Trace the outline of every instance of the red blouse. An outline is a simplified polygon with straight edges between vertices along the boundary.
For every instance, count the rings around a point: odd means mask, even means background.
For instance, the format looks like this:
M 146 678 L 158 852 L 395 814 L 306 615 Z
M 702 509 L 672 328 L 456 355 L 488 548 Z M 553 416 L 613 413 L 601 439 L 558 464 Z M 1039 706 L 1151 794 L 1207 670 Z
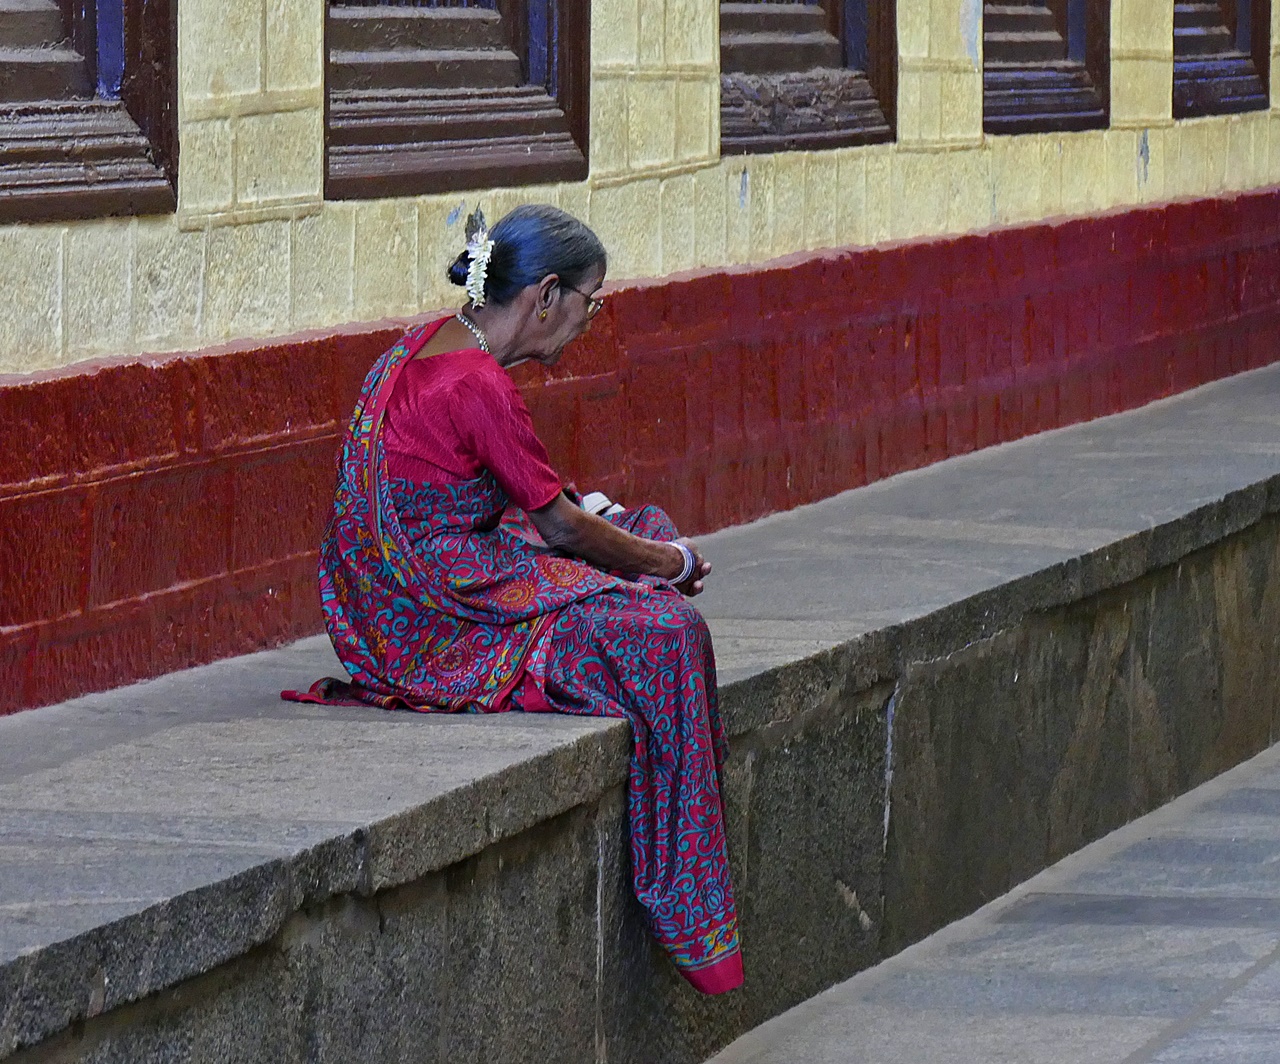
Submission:
M 528 409 L 511 378 L 490 355 L 478 349 L 465 349 L 412 360 L 402 369 L 386 408 L 382 437 L 391 477 L 436 484 L 454 484 L 472 480 L 488 468 L 513 504 L 527 511 L 547 506 L 562 489 L 562 482 L 551 467 L 545 448 L 536 435 Z

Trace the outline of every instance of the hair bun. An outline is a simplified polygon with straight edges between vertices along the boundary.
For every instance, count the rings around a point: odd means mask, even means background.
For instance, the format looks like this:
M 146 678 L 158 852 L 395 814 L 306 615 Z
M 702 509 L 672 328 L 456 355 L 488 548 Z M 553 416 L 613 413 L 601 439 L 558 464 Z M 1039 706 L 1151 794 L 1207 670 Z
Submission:
M 464 249 L 457 257 L 447 270 L 448 279 L 452 284 L 462 287 L 466 286 L 470 262 L 470 253 Z

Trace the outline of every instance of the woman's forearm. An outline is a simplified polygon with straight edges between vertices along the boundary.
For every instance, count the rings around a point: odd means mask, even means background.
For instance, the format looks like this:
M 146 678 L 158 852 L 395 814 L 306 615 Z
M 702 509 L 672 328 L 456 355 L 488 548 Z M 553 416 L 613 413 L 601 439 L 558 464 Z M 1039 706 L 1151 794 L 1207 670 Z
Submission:
M 547 544 L 603 569 L 651 575 L 673 580 L 683 569 L 684 557 L 677 548 L 668 544 L 635 536 L 601 518 L 586 512 L 571 502 L 562 493 L 548 506 L 530 513 L 530 518 Z

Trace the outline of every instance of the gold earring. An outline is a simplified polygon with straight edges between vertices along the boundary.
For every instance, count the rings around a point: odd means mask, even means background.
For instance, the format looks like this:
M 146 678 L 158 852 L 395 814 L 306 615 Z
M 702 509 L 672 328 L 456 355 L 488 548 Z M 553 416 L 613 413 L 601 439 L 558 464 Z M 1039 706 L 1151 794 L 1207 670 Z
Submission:
M 547 318 L 547 312 L 545 309 L 540 312 L 539 317 L 540 321 L 545 321 Z

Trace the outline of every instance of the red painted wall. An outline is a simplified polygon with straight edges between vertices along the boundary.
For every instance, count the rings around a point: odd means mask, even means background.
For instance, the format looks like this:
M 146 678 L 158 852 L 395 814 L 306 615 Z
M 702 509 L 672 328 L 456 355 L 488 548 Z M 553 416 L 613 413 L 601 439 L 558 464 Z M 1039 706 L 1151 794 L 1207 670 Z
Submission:
M 590 334 L 550 373 L 516 370 L 540 431 L 564 476 L 622 499 L 659 501 L 688 531 L 711 531 L 977 448 L 1132 407 L 1280 357 L 1280 189 L 948 239 L 800 256 L 758 267 L 671 278 L 614 292 Z M 336 438 L 367 366 L 399 333 L 386 323 L 186 356 L 101 363 L 29 378 L 0 378 L 0 712 L 54 701 L 320 631 L 312 568 L 331 489 Z

